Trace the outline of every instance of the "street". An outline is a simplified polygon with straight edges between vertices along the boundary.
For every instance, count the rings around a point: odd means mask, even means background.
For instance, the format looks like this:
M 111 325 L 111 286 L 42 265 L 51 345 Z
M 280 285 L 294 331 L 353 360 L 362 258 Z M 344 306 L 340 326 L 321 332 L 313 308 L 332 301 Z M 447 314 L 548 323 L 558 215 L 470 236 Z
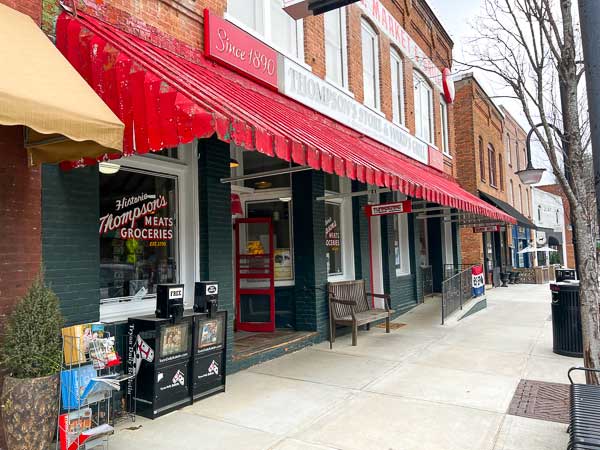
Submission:
M 552 351 L 549 285 L 518 285 L 488 290 L 488 309 L 446 326 L 439 325 L 439 299 L 432 299 L 396 320 L 401 326 L 388 335 L 379 327 L 359 332 L 358 347 L 351 347 L 349 334 L 337 339 L 331 352 L 328 341 L 229 376 L 226 394 L 218 395 L 153 421 L 140 418 L 134 423 L 122 424 L 110 441 L 110 449 L 265 449 L 290 450 L 294 449 L 495 450 L 539 450 L 565 449 L 568 439 L 565 424 L 507 415 L 508 406 L 521 379 L 568 383 L 566 374 L 569 367 L 582 364 L 580 359 L 557 356 Z

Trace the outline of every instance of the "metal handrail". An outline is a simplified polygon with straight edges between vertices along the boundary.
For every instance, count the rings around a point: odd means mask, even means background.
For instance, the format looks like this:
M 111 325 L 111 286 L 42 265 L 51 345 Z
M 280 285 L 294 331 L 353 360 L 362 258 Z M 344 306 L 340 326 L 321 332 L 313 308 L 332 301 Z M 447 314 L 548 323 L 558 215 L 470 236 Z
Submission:
M 442 282 L 442 300 L 441 304 L 442 308 L 442 325 L 444 324 L 447 316 L 458 309 L 462 310 L 464 302 L 468 299 L 472 298 L 472 289 L 471 276 L 472 268 L 477 265 L 473 265 L 468 268 L 463 270 L 456 274 L 448 278 Z M 468 277 L 468 281 L 464 279 Z

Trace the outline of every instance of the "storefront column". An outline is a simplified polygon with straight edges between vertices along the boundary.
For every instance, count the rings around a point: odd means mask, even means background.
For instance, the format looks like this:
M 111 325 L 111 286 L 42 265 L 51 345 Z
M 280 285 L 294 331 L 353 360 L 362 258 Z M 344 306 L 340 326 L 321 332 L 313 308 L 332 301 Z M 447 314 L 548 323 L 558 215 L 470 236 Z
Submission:
M 100 252 L 98 235 L 99 211 L 99 177 L 98 166 L 75 169 L 71 171 L 61 171 L 56 165 L 44 165 L 42 171 L 42 255 L 46 281 L 58 296 L 62 312 L 67 325 L 98 321 L 100 312 Z
M 233 284 L 232 235 L 232 224 L 230 198 L 231 190 L 229 184 L 220 182 L 221 178 L 230 176 L 229 157 L 229 145 L 214 138 L 199 141 L 198 182 L 199 189 L 200 235 L 200 280 L 218 281 L 219 285 L 219 310 L 228 310 L 227 338 L 228 342 L 227 351 L 227 359 L 231 360 L 233 352 L 234 294 Z M 188 290 L 195 286 L 186 286 Z
M 409 251 L 411 265 L 410 274 L 396 275 L 395 248 L 394 242 L 399 239 L 395 234 L 394 215 L 382 216 L 381 220 L 382 226 L 382 244 L 384 276 L 384 284 L 386 293 L 391 294 L 391 308 L 395 311 L 394 316 L 396 317 L 414 307 L 418 301 L 416 282 L 417 277 L 415 273 L 416 268 L 414 264 L 415 259 L 414 218 L 414 214 L 408 214 L 408 221 Z M 393 196 L 390 192 L 382 195 L 381 202 L 389 202 L 393 201 Z
M 324 173 L 315 171 L 296 172 L 292 177 L 292 187 L 294 230 L 295 284 L 296 322 L 296 330 L 301 331 L 317 331 L 324 337 L 328 334 L 329 327 L 328 299 L 326 294 L 327 276 L 326 254 L 325 239 L 325 202 L 316 200 L 317 197 L 324 195 Z
M 361 279 L 368 280 L 370 275 L 369 272 L 369 251 L 368 238 L 369 240 L 368 220 L 364 210 L 365 207 L 368 203 L 368 195 L 353 197 L 352 202 L 353 232 L 355 271 L 355 279 Z M 367 190 L 367 185 L 353 180 L 352 185 L 352 192 L 361 192 Z

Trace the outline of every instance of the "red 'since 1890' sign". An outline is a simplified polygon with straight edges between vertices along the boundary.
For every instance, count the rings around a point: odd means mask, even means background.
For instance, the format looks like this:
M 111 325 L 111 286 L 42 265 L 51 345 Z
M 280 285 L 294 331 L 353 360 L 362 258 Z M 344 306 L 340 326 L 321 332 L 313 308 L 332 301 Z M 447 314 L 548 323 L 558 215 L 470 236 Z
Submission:
M 243 73 L 270 87 L 277 89 L 277 53 L 271 48 L 231 23 L 213 14 L 206 8 L 204 14 L 205 40 L 205 55 L 210 59 L 215 60 L 235 70 Z

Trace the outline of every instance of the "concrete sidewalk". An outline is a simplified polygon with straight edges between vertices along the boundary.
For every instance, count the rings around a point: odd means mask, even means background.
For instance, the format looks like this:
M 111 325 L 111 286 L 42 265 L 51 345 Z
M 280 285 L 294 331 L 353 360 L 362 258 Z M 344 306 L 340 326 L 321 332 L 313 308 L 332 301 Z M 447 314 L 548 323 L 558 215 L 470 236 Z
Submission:
M 566 425 L 507 415 L 508 406 L 521 378 L 567 383 L 567 368 L 583 363 L 578 359 L 553 354 L 550 315 L 550 294 L 548 285 L 517 285 L 488 291 L 488 309 L 449 326 L 440 326 L 439 300 L 432 300 L 395 320 L 406 325 L 387 335 L 379 328 L 359 332 L 358 347 L 351 347 L 349 336 L 339 338 L 330 352 L 328 341 L 228 377 L 228 391 L 153 421 L 138 418 L 136 424 L 124 424 L 110 441 L 110 448 L 119 450 L 190 449 L 240 449 L 315 450 L 319 449 L 446 450 L 564 450 L 567 444 Z

